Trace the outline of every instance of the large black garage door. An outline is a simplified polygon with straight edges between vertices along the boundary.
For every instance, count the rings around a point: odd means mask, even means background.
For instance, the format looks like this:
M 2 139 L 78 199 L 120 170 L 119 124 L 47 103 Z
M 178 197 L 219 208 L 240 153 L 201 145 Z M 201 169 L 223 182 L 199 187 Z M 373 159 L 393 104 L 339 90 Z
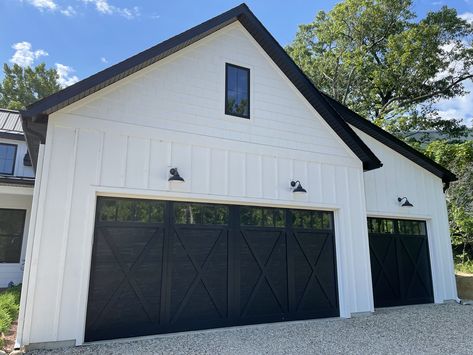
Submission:
M 392 306 L 433 302 L 433 297 L 430 262 L 426 226 L 424 221 L 403 220 L 368 218 L 369 239 L 371 260 L 372 277 L 375 307 Z
M 88 303 L 85 340 L 88 341 L 255 323 L 339 316 L 338 304 L 333 219 L 332 213 L 315 211 L 128 199 L 106 198 L 98 198 Z

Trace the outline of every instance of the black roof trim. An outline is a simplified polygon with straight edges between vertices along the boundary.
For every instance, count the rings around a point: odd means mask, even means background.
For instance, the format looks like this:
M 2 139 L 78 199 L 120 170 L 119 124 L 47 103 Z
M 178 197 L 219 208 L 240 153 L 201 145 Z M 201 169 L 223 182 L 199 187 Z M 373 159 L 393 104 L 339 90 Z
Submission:
M 383 165 L 368 147 L 330 105 L 326 103 L 321 94 L 273 37 L 249 9 L 245 3 L 234 8 L 178 35 L 87 78 L 56 93 L 34 103 L 21 113 L 23 118 L 32 118 L 35 122 L 44 119 L 44 115 L 48 115 L 101 89 L 131 74 L 136 72 L 177 51 L 238 20 L 255 39 L 277 65 L 336 133 L 362 162 L 365 170 L 377 169 Z
M 323 93 L 325 99 L 340 115 L 348 124 L 352 125 L 410 160 L 437 176 L 441 178 L 444 183 L 448 183 L 457 180 L 457 177 L 451 172 L 423 154 L 396 137 L 381 128 L 370 121 L 364 118 L 328 95 Z

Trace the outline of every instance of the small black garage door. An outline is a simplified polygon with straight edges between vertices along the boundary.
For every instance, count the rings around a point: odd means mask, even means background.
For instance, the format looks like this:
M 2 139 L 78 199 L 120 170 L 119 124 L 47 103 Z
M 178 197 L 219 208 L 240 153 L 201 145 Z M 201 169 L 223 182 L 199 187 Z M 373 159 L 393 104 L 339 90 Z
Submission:
M 98 201 L 90 280 L 85 340 L 89 341 L 237 325 L 335 316 L 339 316 L 338 303 L 333 218 L 330 212 L 175 202 L 110 198 L 100 197 Z
M 427 303 L 433 302 L 433 295 L 430 263 L 426 225 L 424 221 L 403 220 L 372 218 L 368 218 L 369 239 L 373 288 L 375 307 L 379 307 Z

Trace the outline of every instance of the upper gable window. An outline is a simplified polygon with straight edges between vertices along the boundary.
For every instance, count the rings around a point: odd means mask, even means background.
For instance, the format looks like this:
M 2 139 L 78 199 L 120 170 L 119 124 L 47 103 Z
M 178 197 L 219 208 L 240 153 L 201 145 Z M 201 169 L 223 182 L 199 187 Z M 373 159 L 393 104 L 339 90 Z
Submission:
M 0 143 L 0 174 L 13 175 L 14 171 L 16 156 L 17 146 L 12 144 Z
M 250 69 L 226 63 L 226 85 L 225 108 L 225 114 L 246 118 L 250 118 Z

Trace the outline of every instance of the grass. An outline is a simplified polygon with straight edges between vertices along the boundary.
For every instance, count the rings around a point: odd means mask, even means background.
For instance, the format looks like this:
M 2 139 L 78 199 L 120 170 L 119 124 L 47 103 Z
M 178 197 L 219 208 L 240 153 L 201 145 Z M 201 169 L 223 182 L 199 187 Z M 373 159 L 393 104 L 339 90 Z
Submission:
M 0 332 L 2 335 L 0 338 L 0 350 L 4 344 L 3 333 L 7 332 L 10 328 L 12 323 L 17 319 L 19 310 L 19 306 L 21 290 L 21 285 L 17 285 L 9 288 L 6 290 L 0 293 Z
M 469 260 L 462 263 L 459 262 L 455 264 L 455 270 L 459 272 L 470 273 L 468 274 L 473 274 L 473 260 Z

